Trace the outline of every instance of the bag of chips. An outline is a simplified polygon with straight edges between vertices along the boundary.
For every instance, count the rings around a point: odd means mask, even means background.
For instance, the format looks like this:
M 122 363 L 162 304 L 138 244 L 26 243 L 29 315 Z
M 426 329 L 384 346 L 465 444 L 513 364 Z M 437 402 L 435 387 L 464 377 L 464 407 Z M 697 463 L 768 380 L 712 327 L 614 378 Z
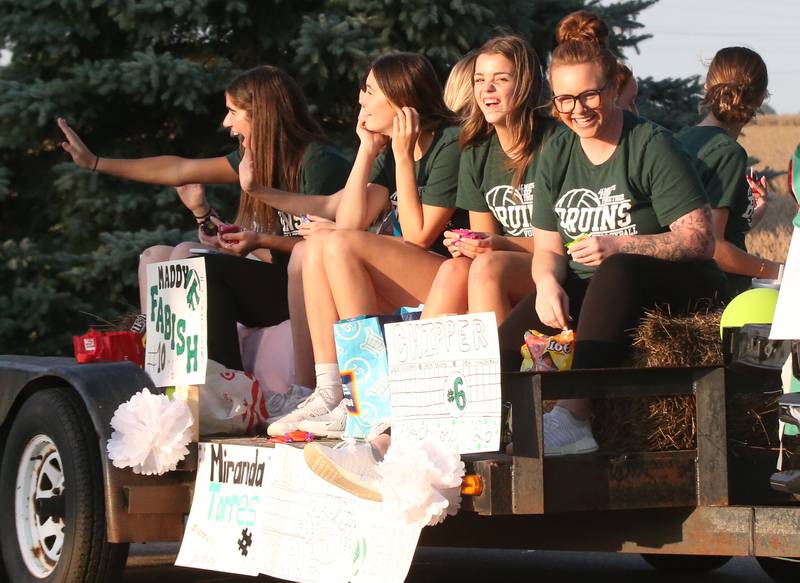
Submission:
M 575 338 L 574 331 L 567 329 L 554 336 L 548 336 L 534 330 L 527 330 L 524 335 L 525 344 L 520 348 L 524 359 L 520 371 L 527 372 L 542 372 L 571 370 L 574 351 Z

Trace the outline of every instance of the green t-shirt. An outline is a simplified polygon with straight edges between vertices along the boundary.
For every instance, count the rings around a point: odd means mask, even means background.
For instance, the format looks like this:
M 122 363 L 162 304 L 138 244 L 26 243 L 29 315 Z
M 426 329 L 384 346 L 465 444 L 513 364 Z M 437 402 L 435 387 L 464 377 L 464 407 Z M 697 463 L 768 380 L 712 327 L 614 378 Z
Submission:
M 460 151 L 459 142 L 460 128 L 456 125 L 437 129 L 430 146 L 425 154 L 414 163 L 418 192 L 422 204 L 445 208 L 456 208 L 456 200 Z M 376 158 L 369 179 L 370 183 L 382 185 L 389 190 L 391 206 L 390 212 L 396 217 L 397 207 L 396 166 L 391 146 Z M 465 212 L 456 211 L 445 229 L 465 226 Z M 399 237 L 399 221 L 389 216 L 382 219 L 383 223 L 394 221 L 396 228 L 392 232 Z M 439 242 L 433 249 L 440 251 L 444 248 Z
M 531 162 L 526 169 L 517 188 L 513 186 L 514 170 L 508 168 L 510 159 L 503 150 L 495 133 L 480 141 L 471 144 L 462 151 L 460 163 L 457 202 L 458 207 L 470 211 L 491 212 L 501 226 L 504 235 L 516 237 L 528 237 L 533 235 L 533 208 L 535 176 L 539 156 L 543 143 L 552 132 L 555 125 L 551 119 L 537 119 L 536 141 L 539 145 Z
M 299 194 L 329 195 L 339 191 L 343 188 L 349 175 L 351 164 L 335 147 L 320 143 L 311 143 L 306 148 L 302 157 L 300 169 Z M 301 218 L 282 211 L 277 210 L 281 225 L 281 231 L 284 236 L 299 236 L 299 227 L 302 222 Z M 231 166 L 237 173 L 241 159 L 241 153 L 237 150 L 226 156 Z
M 544 230 L 559 232 L 564 243 L 573 241 L 582 235 L 639 235 L 658 234 L 668 231 L 669 225 L 682 216 L 709 203 L 690 158 L 668 131 L 653 123 L 625 111 L 620 142 L 609 159 L 598 165 L 592 164 L 584 153 L 578 136 L 573 131 L 558 131 L 546 144 L 539 159 L 536 177 L 536 196 L 534 200 L 534 226 Z M 581 278 L 590 278 L 596 269 L 570 260 L 570 268 Z
M 747 163 L 747 152 L 721 128 L 710 126 L 694 126 L 680 131 L 675 137 L 694 159 L 696 168 L 707 193 L 712 208 L 728 208 L 729 212 L 724 235 L 726 241 L 746 252 L 745 238 L 747 233 L 752 227 L 752 219 L 754 208 L 753 196 L 745 178 Z M 726 274 L 732 285 L 734 290 L 738 292 L 750 288 L 752 278 L 738 274 Z

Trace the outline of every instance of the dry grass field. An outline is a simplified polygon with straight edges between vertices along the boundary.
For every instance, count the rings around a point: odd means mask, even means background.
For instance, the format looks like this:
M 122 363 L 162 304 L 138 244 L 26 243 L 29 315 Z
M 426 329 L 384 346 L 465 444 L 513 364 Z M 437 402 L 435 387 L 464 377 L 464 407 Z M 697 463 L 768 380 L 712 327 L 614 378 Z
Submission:
M 759 172 L 770 171 L 776 174 L 769 182 L 769 204 L 767 213 L 763 221 L 747 235 L 747 249 L 752 253 L 771 260 L 784 261 L 787 253 L 791 231 L 791 221 L 797 210 L 793 197 L 789 194 L 787 176 L 789 159 L 800 141 L 800 115 L 769 115 L 758 117 L 754 122 L 745 127 L 739 141 L 751 157 L 758 159 L 755 169 Z

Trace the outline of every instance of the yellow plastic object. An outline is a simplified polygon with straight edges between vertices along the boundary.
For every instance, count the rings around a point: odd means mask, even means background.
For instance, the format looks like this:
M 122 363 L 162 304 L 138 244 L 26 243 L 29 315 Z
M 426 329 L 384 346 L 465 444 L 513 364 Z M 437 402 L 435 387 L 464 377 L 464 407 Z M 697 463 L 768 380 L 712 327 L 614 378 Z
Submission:
M 745 291 L 734 298 L 726 307 L 721 317 L 720 326 L 720 335 L 722 335 L 722 329 L 728 327 L 738 327 L 748 324 L 771 324 L 773 319 L 778 296 L 778 290 L 767 288 L 758 288 Z

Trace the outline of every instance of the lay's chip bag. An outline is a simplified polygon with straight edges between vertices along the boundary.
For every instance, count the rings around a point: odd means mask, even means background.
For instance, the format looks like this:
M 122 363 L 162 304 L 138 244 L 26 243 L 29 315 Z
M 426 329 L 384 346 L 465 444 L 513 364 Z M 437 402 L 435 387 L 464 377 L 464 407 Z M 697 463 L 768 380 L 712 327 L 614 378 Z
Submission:
M 575 339 L 574 331 L 567 329 L 556 335 L 550 337 L 535 330 L 529 330 L 525 332 L 524 337 L 525 343 L 522 348 L 523 363 L 520 371 L 527 372 L 532 371 L 537 372 L 562 371 L 571 369 L 574 351 Z

